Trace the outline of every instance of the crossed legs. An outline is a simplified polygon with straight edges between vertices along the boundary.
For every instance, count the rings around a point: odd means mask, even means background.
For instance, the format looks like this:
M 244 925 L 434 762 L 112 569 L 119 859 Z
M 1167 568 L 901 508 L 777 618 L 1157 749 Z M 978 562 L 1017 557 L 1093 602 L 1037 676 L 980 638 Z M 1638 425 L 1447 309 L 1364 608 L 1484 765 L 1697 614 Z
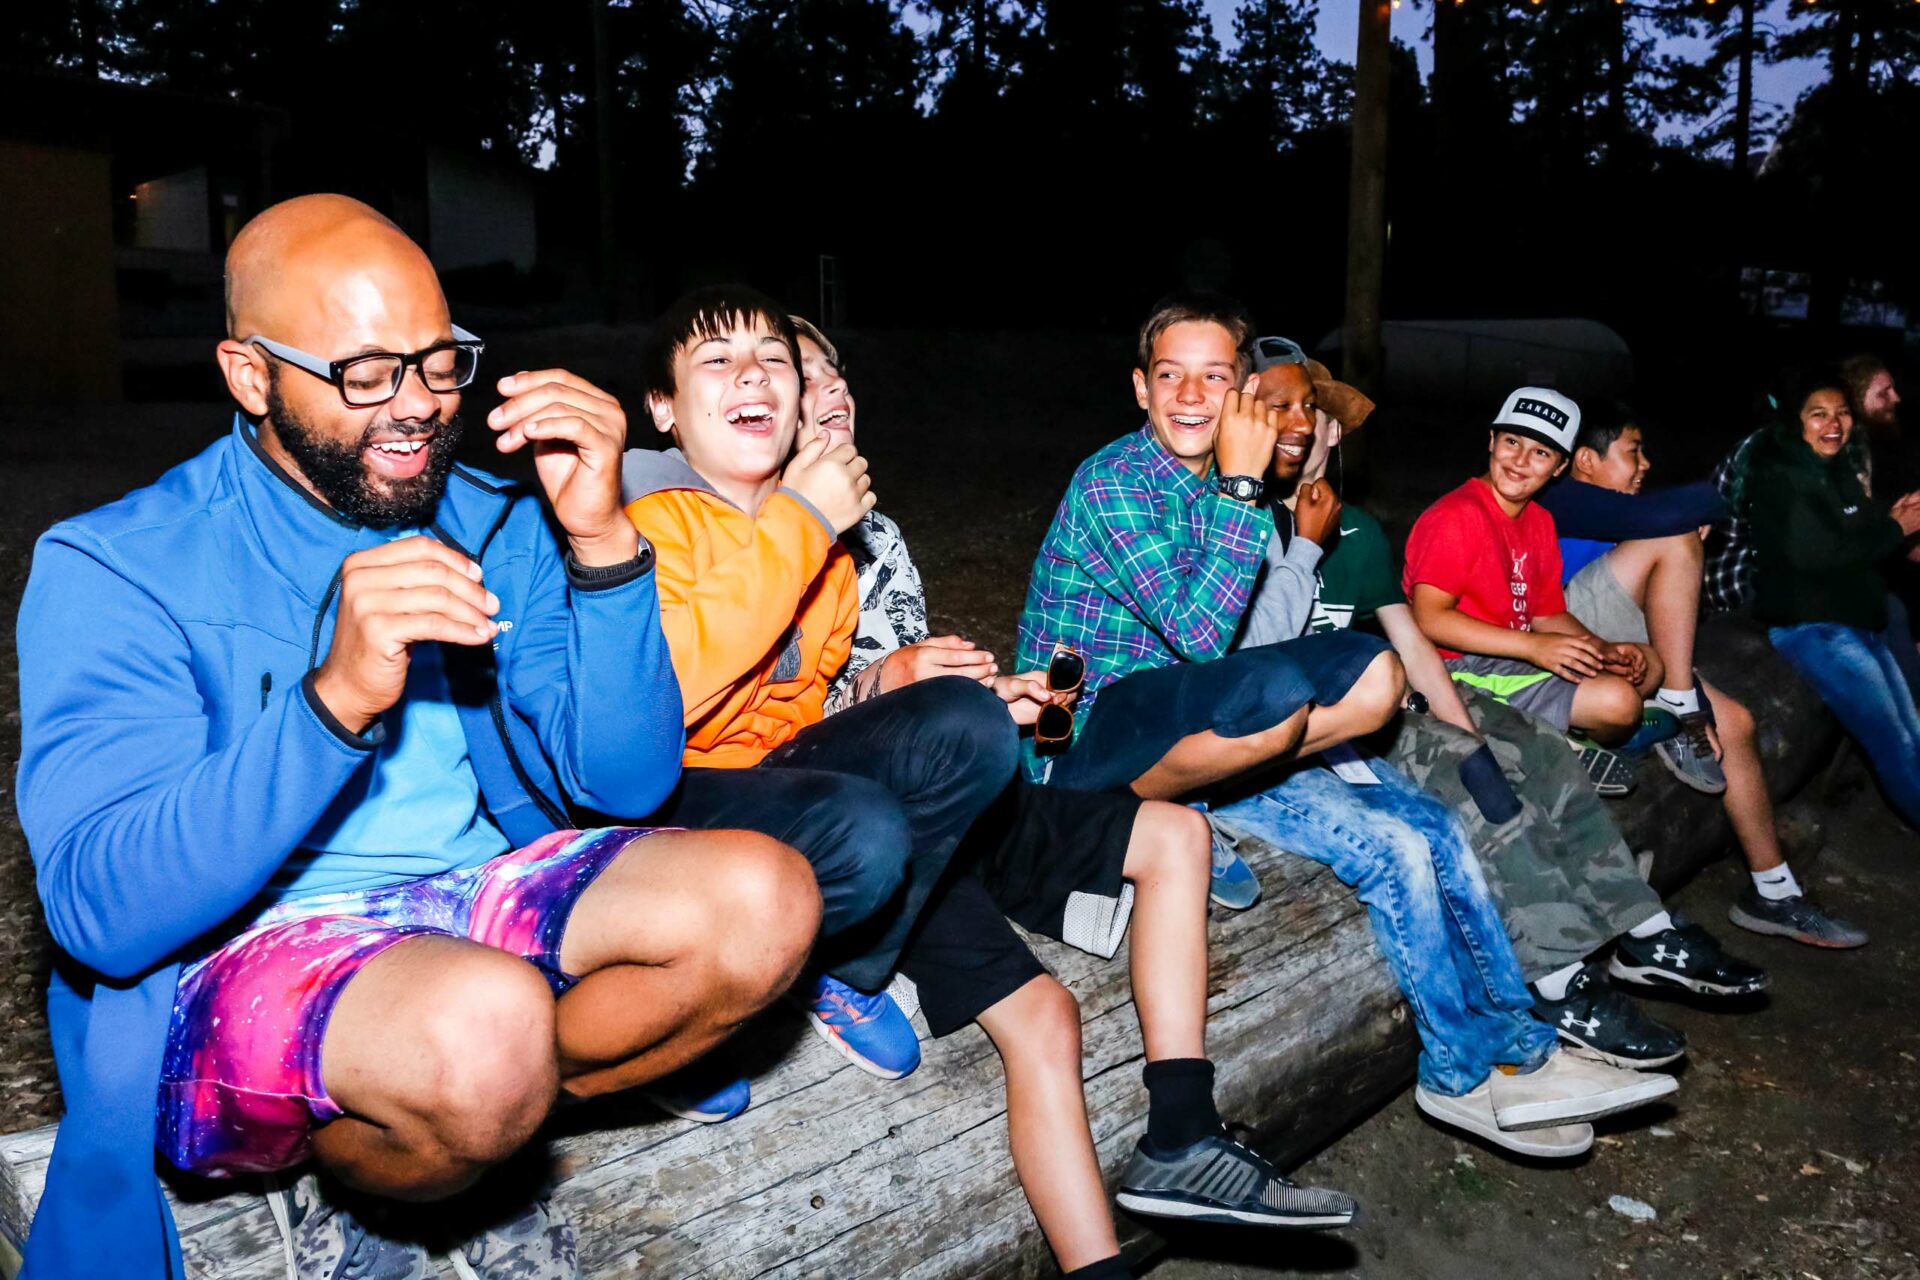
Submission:
M 660 832 L 630 843 L 577 899 L 560 944 L 561 967 L 580 978 L 558 1000 L 537 967 L 505 950 L 438 932 L 405 938 L 374 957 L 346 984 L 327 1022 L 321 1057 L 328 1094 L 345 1114 L 313 1133 L 314 1155 L 348 1185 L 398 1199 L 431 1200 L 457 1192 L 527 1141 L 549 1111 L 559 1089 L 589 1097 L 651 1080 L 699 1056 L 784 990 L 798 972 L 819 926 L 820 898 L 806 862 L 786 846 L 747 832 Z

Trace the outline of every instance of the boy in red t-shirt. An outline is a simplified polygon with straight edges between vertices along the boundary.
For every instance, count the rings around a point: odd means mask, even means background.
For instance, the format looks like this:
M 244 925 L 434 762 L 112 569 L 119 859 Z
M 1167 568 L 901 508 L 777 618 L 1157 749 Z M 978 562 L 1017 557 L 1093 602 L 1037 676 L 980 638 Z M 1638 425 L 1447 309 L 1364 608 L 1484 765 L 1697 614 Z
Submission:
M 1650 647 L 1606 640 L 1590 632 L 1567 608 L 1560 583 L 1560 552 L 1553 518 L 1531 499 L 1568 465 L 1581 412 L 1573 400 L 1546 388 L 1522 387 L 1509 395 L 1490 432 L 1489 470 L 1441 498 L 1418 519 L 1409 537 L 1403 583 L 1420 629 L 1434 642 L 1454 679 L 1566 730 L 1575 729 L 1604 744 L 1622 743 L 1640 726 L 1642 699 L 1660 685 L 1660 663 Z M 1607 766 L 1594 777 L 1603 794 L 1622 793 L 1632 784 L 1624 762 L 1597 750 L 1588 764 Z

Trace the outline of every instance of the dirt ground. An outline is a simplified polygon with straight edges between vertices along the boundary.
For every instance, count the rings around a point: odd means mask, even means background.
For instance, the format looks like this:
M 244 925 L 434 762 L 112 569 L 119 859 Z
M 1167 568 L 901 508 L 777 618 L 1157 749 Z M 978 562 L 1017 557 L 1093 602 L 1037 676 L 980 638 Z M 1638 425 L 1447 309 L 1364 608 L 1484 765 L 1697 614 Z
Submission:
M 1738 880 L 1732 863 L 1717 863 L 1678 896 L 1678 902 L 1775 972 L 1772 999 L 1739 1015 L 1698 1005 L 1662 1005 L 1695 1043 L 1676 1106 L 1634 1114 L 1606 1128 L 1594 1153 L 1569 1170 L 1522 1166 L 1425 1123 L 1403 1095 L 1311 1161 L 1298 1176 L 1355 1193 L 1366 1214 L 1351 1231 L 1319 1238 L 1249 1232 L 1178 1237 L 1155 1280 L 1336 1274 L 1430 1280 L 1446 1277 L 1738 1277 L 1744 1280 L 1920 1277 L 1920 1003 L 1915 993 L 1920 887 L 1912 866 L 1920 841 L 1894 821 L 1862 775 L 1830 805 L 1828 847 L 1811 876 L 1820 894 L 1855 914 L 1876 936 L 1865 951 L 1837 956 L 1734 934 L 1723 913 Z M 855 335 L 845 344 L 880 506 L 902 524 L 928 586 L 934 624 L 1008 653 L 1032 555 L 1076 462 L 1135 423 L 1125 340 L 1076 336 L 968 337 Z M 147 482 L 224 431 L 230 418 L 212 374 L 208 363 L 152 370 L 138 382 L 182 398 L 162 403 L 46 408 L 0 407 L 0 617 L 15 613 L 35 538 L 48 524 Z M 50 1122 L 60 1109 L 42 1012 L 49 953 L 11 796 L 18 751 L 17 672 L 11 626 L 0 630 L 0 1133 Z M 1370 507 L 1395 527 L 1468 473 L 1485 438 L 1472 425 L 1423 425 L 1385 410 L 1368 429 L 1374 466 Z M 638 332 L 574 329 L 496 336 L 486 361 L 493 372 L 566 363 L 638 405 L 630 375 Z M 1607 1206 L 1615 1194 L 1654 1206 L 1654 1221 L 1633 1223 Z M 466 408 L 477 425 L 495 398 L 476 393 Z M 468 457 L 492 466 L 486 440 L 469 439 Z M 1705 458 L 1724 441 L 1693 439 L 1686 450 Z M 637 414 L 635 440 L 652 428 Z

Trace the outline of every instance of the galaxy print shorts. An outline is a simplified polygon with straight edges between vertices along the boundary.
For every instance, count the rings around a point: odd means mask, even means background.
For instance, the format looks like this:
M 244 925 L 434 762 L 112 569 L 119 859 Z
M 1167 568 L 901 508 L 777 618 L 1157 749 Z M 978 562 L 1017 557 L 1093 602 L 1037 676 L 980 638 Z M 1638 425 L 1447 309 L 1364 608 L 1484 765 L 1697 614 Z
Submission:
M 175 994 L 159 1092 L 156 1142 L 161 1153 L 182 1170 L 215 1177 L 288 1168 L 309 1158 L 314 1131 L 344 1113 L 327 1094 L 320 1063 L 323 1038 L 333 1009 L 347 983 L 371 960 L 405 938 L 428 933 L 461 937 L 519 955 L 538 967 L 558 997 L 577 979 L 559 967 L 561 941 L 574 904 L 605 868 L 647 828 L 560 831 L 477 866 L 382 889 L 321 895 L 275 905 L 242 933 L 183 969 Z

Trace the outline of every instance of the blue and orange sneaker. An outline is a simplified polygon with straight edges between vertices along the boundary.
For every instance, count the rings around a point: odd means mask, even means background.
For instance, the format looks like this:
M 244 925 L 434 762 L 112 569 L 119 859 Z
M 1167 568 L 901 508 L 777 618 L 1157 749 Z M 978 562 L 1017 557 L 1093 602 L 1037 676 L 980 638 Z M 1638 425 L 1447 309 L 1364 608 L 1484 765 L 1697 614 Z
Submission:
M 918 1037 L 907 1016 L 886 992 L 868 995 L 829 976 L 821 975 L 815 984 L 811 1001 L 795 994 L 795 1002 L 804 1010 L 815 1031 L 845 1058 L 871 1074 L 886 1079 L 900 1079 L 917 1068 L 921 1059 Z
M 724 1122 L 740 1114 L 751 1104 L 750 1082 L 744 1078 L 727 1079 L 727 1069 L 710 1058 L 703 1058 L 640 1087 L 638 1092 L 656 1107 L 674 1116 L 697 1123 L 712 1124 Z

